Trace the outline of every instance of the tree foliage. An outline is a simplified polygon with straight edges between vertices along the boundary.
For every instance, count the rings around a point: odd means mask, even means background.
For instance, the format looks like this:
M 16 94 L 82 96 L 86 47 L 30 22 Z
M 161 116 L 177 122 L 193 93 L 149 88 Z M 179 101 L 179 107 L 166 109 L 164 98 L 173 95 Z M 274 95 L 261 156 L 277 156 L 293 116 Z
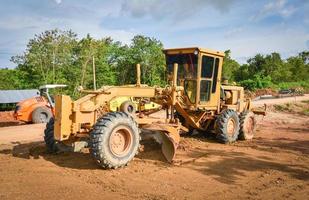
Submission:
M 232 59 L 230 55 L 231 55 L 231 51 L 230 50 L 226 50 L 225 53 L 225 55 L 223 63 L 223 67 L 222 76 L 232 81 L 235 81 L 235 77 L 238 70 L 239 72 L 240 66 L 240 65 L 237 61 Z
M 131 83 L 135 83 L 136 79 L 136 64 L 140 62 L 142 70 L 141 79 L 143 83 L 151 85 L 163 85 L 165 82 L 164 76 L 165 74 L 165 61 L 163 51 L 162 53 L 163 48 L 163 44 L 159 41 L 153 38 L 146 37 L 141 35 L 137 35 L 132 39 L 132 43 L 130 46 L 126 46 L 122 48 L 123 52 L 119 54 L 118 61 L 119 76 L 120 78 L 118 84 Z
M 252 58 L 248 59 L 247 64 L 241 65 L 239 69 L 234 73 L 235 80 L 248 89 L 253 90 L 261 88 L 270 87 L 282 86 L 282 84 L 280 83 L 299 82 L 298 86 L 305 85 L 300 82 L 309 82 L 309 63 L 308 65 L 309 52 L 304 51 L 300 53 L 296 56 L 292 56 L 285 60 L 282 59 L 279 53 L 272 53 L 268 55 L 264 55 L 258 54 Z
M 6 90 L 18 88 L 22 88 L 22 83 L 23 81 L 19 79 L 19 71 L 15 69 L 11 69 L 3 68 L 5 69 L 0 69 L 0 90 Z
M 0 89 L 14 89 L 37 88 L 41 85 L 57 83 L 69 85 L 63 92 L 78 98 L 75 88 L 80 85 L 89 89 L 93 89 L 93 64 L 95 65 L 96 73 L 96 85 L 98 89 L 103 85 L 118 85 L 135 83 L 136 79 L 136 64 L 140 62 L 142 71 L 142 83 L 150 85 L 158 85 L 163 86 L 166 84 L 165 69 L 165 61 L 163 51 L 163 44 L 157 39 L 139 35 L 134 37 L 130 45 L 126 45 L 114 40 L 110 37 L 98 39 L 93 38 L 89 35 L 83 38 L 79 39 L 75 33 L 71 31 L 65 31 L 53 29 L 34 36 L 29 42 L 25 51 L 22 55 L 13 56 L 11 60 L 17 65 L 17 69 L 0 69 Z M 225 54 L 223 68 L 223 76 L 238 83 L 248 89 L 253 90 L 257 88 L 298 86 L 309 87 L 309 52 L 305 51 L 286 59 L 282 59 L 279 53 L 274 52 L 268 55 L 257 54 L 253 57 L 248 59 L 246 64 L 240 64 L 231 57 L 231 50 L 226 50 Z
M 93 89 L 93 63 L 95 67 L 97 89 L 103 85 L 111 85 L 135 83 L 136 79 L 136 71 L 135 67 L 138 62 L 142 67 L 142 83 L 153 85 L 164 85 L 165 81 L 164 76 L 165 72 L 164 63 L 164 55 L 162 51 L 163 46 L 161 42 L 153 38 L 138 35 L 133 38 L 131 45 L 124 45 L 117 41 L 114 41 L 110 38 L 95 39 L 88 35 L 84 38 L 78 39 L 76 34 L 71 31 L 63 31 L 56 29 L 43 32 L 30 40 L 24 53 L 23 54 L 12 57 L 11 61 L 17 64 L 17 68 L 13 70 L 2 69 L 0 72 L 3 78 L 0 81 L 2 89 L 25 88 L 37 88 L 41 85 L 46 84 L 67 84 L 68 86 L 64 92 L 74 96 L 78 95 L 75 90 L 79 85 L 89 89 Z

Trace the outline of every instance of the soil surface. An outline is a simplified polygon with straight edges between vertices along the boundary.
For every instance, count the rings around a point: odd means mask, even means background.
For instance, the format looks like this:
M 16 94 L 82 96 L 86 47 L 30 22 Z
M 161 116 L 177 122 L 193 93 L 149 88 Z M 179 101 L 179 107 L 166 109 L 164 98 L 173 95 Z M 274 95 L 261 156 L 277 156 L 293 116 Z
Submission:
M 14 119 L 13 115 L 14 113 L 14 111 L 4 111 L 0 112 L 0 127 L 4 127 L 8 126 L 19 125 L 24 124 L 24 123 Z
M 0 128 L 0 199 L 121 199 L 274 199 L 308 199 L 309 195 L 309 117 L 304 115 L 290 114 L 285 112 L 269 111 L 268 116 L 258 118 L 259 124 L 255 138 L 251 141 L 238 141 L 233 144 L 226 145 L 217 143 L 213 137 L 200 134 L 190 137 L 183 137 L 176 157 L 176 161 L 173 165 L 166 163 L 160 149 L 159 145 L 151 141 L 145 141 L 143 150 L 127 167 L 115 170 L 104 170 L 99 168 L 89 154 L 86 148 L 83 153 L 69 153 L 51 154 L 47 153 L 42 139 L 43 125 L 24 125 Z

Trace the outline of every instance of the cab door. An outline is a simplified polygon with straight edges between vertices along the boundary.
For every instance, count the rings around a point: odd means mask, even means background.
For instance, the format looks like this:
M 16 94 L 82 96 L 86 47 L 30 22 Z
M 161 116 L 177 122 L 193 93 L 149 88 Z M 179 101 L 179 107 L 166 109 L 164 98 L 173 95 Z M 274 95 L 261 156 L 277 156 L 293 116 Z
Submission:
M 198 103 L 198 107 L 203 107 L 207 109 L 213 110 L 217 109 L 218 102 L 220 97 L 220 93 L 219 91 L 221 75 L 222 58 L 221 57 L 217 57 L 209 54 L 202 54 L 201 57 L 200 73 L 199 88 L 198 94 L 199 98 Z

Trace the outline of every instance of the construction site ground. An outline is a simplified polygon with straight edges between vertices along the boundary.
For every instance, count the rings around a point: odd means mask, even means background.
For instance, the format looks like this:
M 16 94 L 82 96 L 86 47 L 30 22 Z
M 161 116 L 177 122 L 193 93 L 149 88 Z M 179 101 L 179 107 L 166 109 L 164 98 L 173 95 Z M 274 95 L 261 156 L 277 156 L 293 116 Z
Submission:
M 143 150 L 127 167 L 115 170 L 104 170 L 99 168 L 86 149 L 81 153 L 69 153 L 51 154 L 47 153 L 43 140 L 44 124 L 11 126 L 0 128 L 0 199 L 131 199 L 267 199 L 308 199 L 309 195 L 309 115 L 279 111 L 271 109 L 265 117 L 258 117 L 259 123 L 255 138 L 251 141 L 239 141 L 233 144 L 226 145 L 217 143 L 213 137 L 200 134 L 190 137 L 183 137 L 176 157 L 176 162 L 172 165 L 166 162 L 160 150 L 160 146 L 154 142 L 150 141 L 143 142 Z M 255 105 L 283 103 L 279 98 L 272 100 L 263 100 Z M 309 99 L 308 95 L 296 101 Z M 289 98 L 288 102 L 294 102 L 295 98 Z

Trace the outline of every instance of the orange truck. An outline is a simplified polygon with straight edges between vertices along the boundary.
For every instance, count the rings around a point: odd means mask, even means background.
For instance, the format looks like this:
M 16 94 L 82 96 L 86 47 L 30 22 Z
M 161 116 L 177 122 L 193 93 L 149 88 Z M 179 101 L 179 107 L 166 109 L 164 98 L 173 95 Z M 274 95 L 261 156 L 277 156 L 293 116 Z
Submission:
M 14 118 L 17 120 L 22 121 L 28 123 L 47 123 L 54 114 L 54 103 L 52 98 L 49 93 L 49 89 L 59 88 L 66 87 L 66 85 L 56 84 L 50 84 L 48 85 L 44 85 L 39 87 L 40 92 L 40 96 L 38 96 L 23 100 L 16 105 L 14 113 Z

